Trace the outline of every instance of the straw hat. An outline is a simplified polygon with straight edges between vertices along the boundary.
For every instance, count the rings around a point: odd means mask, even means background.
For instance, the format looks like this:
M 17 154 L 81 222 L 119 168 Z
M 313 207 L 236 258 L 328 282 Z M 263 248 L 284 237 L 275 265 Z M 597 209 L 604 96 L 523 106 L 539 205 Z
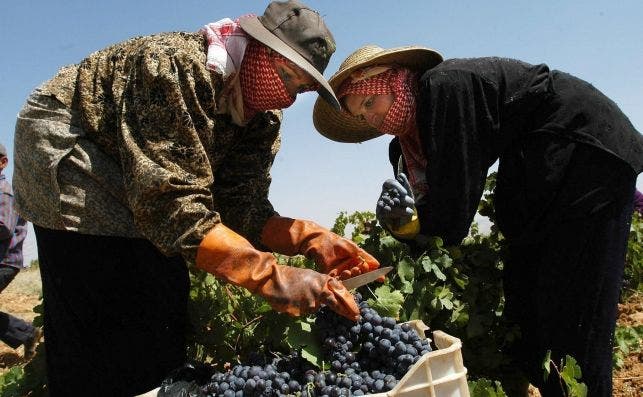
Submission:
M 340 66 L 338 71 L 329 79 L 329 83 L 333 90 L 337 91 L 342 84 L 354 71 L 368 66 L 379 65 L 394 65 L 406 67 L 415 71 L 422 72 L 431 68 L 442 62 L 443 58 L 439 53 L 432 49 L 420 46 L 408 46 L 385 49 L 375 45 L 368 45 L 360 48 L 347 57 Z M 334 141 L 352 143 L 365 141 L 383 134 L 363 121 L 343 111 L 334 109 L 325 102 L 317 99 L 313 112 L 313 122 L 316 129 L 324 136 Z
M 273 1 L 268 5 L 263 15 L 259 16 L 249 15 L 240 18 L 239 23 L 243 30 L 258 41 L 276 51 L 304 70 L 320 84 L 318 91 L 319 95 L 339 110 L 339 103 L 323 74 L 336 47 L 334 38 L 328 29 L 319 13 L 297 0 L 289 0 L 283 2 Z

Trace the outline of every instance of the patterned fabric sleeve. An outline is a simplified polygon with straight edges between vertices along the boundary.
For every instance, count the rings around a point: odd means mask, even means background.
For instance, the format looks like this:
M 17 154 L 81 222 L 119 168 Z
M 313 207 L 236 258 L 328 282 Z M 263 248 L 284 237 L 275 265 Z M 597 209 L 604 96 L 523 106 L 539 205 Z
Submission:
M 138 230 L 167 256 L 182 254 L 189 263 L 193 263 L 199 243 L 207 231 L 220 221 L 220 216 L 214 209 L 211 190 L 213 175 L 206 148 L 215 126 L 199 112 L 203 109 L 201 97 L 211 97 L 214 92 L 195 92 L 194 85 L 207 86 L 201 82 L 210 80 L 209 75 L 200 75 L 206 69 L 192 67 L 188 54 L 183 54 L 168 47 L 163 51 L 158 47 L 153 49 L 141 49 L 140 61 L 130 69 L 130 75 L 123 96 L 119 142 L 125 188 L 129 204 Z
M 199 244 L 210 229 L 221 221 L 256 244 L 266 219 L 275 213 L 268 199 L 271 167 L 278 149 L 281 112 L 265 112 L 258 115 L 244 128 L 232 125 L 213 108 L 215 92 L 210 72 L 201 65 L 202 58 L 193 59 L 193 52 L 177 50 L 172 46 L 155 45 L 149 48 L 143 47 L 138 54 L 136 64 L 131 67 L 127 85 L 124 89 L 118 141 L 126 194 L 138 230 L 166 255 L 182 254 L 189 264 L 193 264 Z

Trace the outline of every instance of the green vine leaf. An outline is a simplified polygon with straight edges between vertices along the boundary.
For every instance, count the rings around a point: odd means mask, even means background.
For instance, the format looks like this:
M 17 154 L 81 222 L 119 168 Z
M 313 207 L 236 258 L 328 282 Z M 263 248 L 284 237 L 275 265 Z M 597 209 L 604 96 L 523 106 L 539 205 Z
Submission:
M 544 372 L 543 377 L 545 381 L 547 380 L 551 373 L 551 350 L 548 350 L 542 363 Z
M 438 266 L 443 269 L 446 269 L 451 267 L 453 263 L 453 261 L 449 255 L 448 254 L 444 254 L 437 257 L 439 258 L 434 259 L 434 263 Z
M 381 315 L 395 318 L 399 318 L 399 312 L 404 301 L 404 297 L 400 291 L 392 290 L 388 285 L 384 285 L 377 288 L 374 292 L 375 298 L 368 300 L 369 305 L 377 311 Z
M 397 273 L 401 280 L 403 284 L 402 290 L 401 292 L 405 294 L 412 294 L 414 290 L 413 288 L 413 284 L 415 277 L 415 273 L 414 269 L 415 265 L 414 261 L 406 256 L 398 262 L 397 269 Z
M 301 319 L 303 320 L 296 321 L 288 330 L 286 334 L 287 343 L 294 349 L 301 349 L 301 356 L 317 367 L 321 367 L 322 354 L 322 350 L 319 344 L 319 338 L 313 330 L 314 320 L 308 319 Z
M 423 256 L 420 260 L 422 267 L 426 273 L 431 273 L 433 264 L 432 260 L 427 256 Z

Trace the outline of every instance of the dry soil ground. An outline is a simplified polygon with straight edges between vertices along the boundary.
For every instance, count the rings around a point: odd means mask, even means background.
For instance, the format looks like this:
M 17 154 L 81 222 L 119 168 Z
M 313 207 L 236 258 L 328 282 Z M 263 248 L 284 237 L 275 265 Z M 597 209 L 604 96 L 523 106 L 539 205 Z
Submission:
M 36 314 L 31 310 L 39 301 L 41 287 L 39 273 L 37 267 L 21 271 L 13 281 L 0 295 L 0 311 L 7 312 L 27 320 L 32 320 Z M 643 352 L 628 355 L 624 368 L 614 372 L 614 397 L 638 397 L 643 396 Z M 619 325 L 626 326 L 643 325 L 643 293 L 633 297 L 619 307 Z M 22 346 L 15 351 L 0 341 L 0 374 L 5 372 L 10 367 L 24 362 Z M 529 391 L 532 397 L 540 396 L 536 389 Z

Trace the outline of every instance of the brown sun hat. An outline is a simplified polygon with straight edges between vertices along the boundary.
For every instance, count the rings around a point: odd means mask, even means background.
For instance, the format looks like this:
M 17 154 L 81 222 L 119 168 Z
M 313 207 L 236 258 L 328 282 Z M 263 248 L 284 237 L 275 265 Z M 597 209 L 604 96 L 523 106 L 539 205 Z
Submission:
M 258 41 L 276 51 L 287 58 L 306 72 L 319 83 L 318 94 L 334 107 L 340 108 L 339 103 L 323 74 L 336 47 L 334 39 L 318 12 L 296 0 L 290 0 L 282 2 L 273 1 L 267 7 L 263 15 L 259 16 L 244 16 L 239 19 L 239 23 L 243 30 Z
M 443 58 L 439 53 L 432 49 L 420 46 L 408 46 L 385 49 L 375 45 L 367 45 L 358 49 L 346 58 L 337 71 L 329 80 L 330 85 L 335 92 L 353 72 L 368 66 L 381 65 L 394 65 L 406 67 L 415 71 L 422 72 L 431 68 L 442 62 Z M 362 142 L 384 134 L 372 127 L 363 120 L 353 116 L 345 111 L 334 109 L 325 102 L 318 99 L 314 105 L 313 116 L 313 122 L 316 129 L 324 136 L 334 141 L 350 143 Z

